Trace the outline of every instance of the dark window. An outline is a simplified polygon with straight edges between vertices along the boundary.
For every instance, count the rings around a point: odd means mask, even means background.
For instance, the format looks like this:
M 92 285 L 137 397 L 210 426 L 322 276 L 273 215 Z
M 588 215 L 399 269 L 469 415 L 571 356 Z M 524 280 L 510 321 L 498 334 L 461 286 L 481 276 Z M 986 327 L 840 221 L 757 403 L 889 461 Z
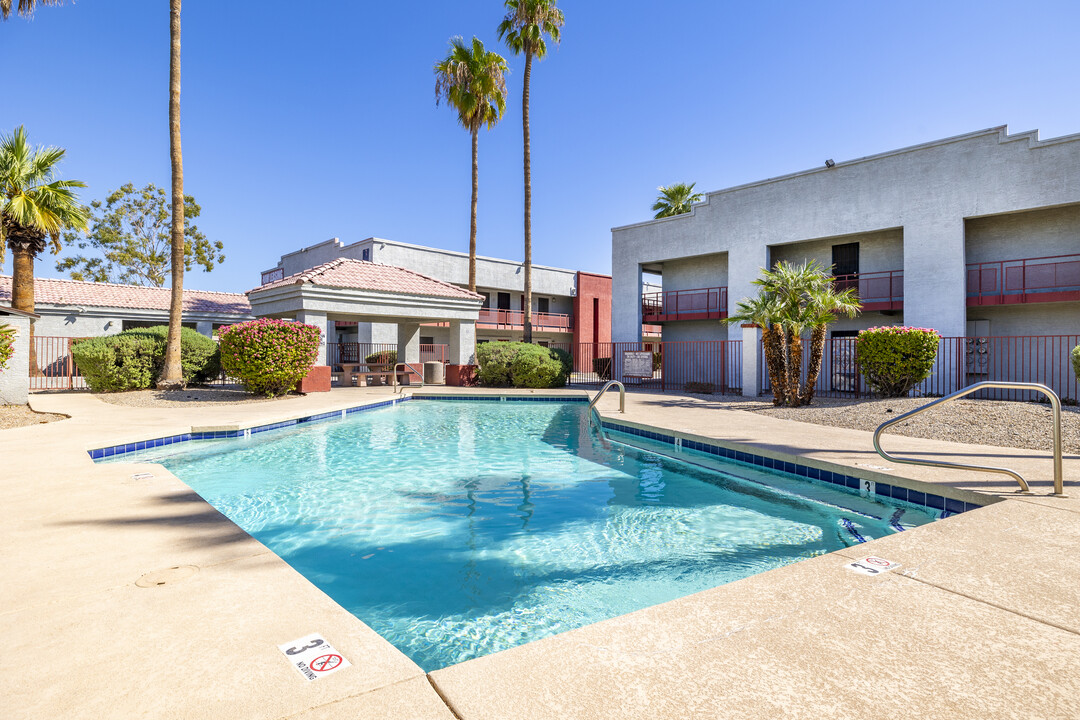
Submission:
M 497 296 L 497 309 L 504 310 L 510 310 L 510 300 L 511 298 L 510 293 L 499 292 Z
M 479 293 L 483 296 L 483 303 L 482 307 L 486 309 L 490 307 L 490 293 L 486 292 Z
M 546 348 L 550 346 L 549 341 L 538 341 L 537 344 L 542 347 Z
M 538 312 L 541 313 L 549 313 L 549 307 L 550 307 L 548 298 L 538 298 L 537 302 Z
M 859 332 L 858 330 L 846 330 L 842 331 L 831 331 L 831 338 L 850 338 L 858 336 Z
M 371 252 L 370 248 L 366 248 L 362 250 L 362 261 L 370 261 Z
M 433 336 L 420 336 L 420 345 L 434 345 L 434 340 Z
M 859 273 L 859 243 L 849 243 L 832 246 L 832 254 L 833 274 L 837 276 L 844 275 L 855 275 Z

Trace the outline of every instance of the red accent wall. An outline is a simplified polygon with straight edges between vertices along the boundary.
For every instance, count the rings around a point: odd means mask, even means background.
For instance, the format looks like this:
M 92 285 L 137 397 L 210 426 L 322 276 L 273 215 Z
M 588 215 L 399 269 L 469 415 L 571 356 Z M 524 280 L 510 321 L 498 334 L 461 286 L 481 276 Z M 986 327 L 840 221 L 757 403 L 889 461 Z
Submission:
M 611 316 L 612 280 L 610 276 L 588 273 L 578 271 L 577 276 L 577 293 L 573 301 L 574 322 L 573 339 L 574 344 L 587 343 L 607 343 L 611 341 Z M 594 318 L 594 305 L 599 313 Z M 599 301 L 594 304 L 594 299 Z

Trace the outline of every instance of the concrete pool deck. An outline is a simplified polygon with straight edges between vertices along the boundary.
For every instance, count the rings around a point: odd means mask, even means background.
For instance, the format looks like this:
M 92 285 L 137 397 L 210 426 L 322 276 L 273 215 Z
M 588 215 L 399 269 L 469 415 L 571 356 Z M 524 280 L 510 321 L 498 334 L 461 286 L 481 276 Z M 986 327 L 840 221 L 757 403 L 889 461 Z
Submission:
M 955 492 L 984 494 L 994 505 L 442 670 L 429 675 L 211 507 L 160 465 L 92 464 L 87 449 L 187 432 L 193 427 L 245 427 L 392 399 L 389 388 L 347 388 L 320 395 L 241 405 L 163 409 L 116 407 L 85 394 L 35 395 L 34 409 L 71 415 L 68 420 L 0 432 L 0 486 L 4 496 L 1 670 L 5 717 L 464 718 L 889 717 L 1080 718 L 1080 487 L 1080 457 L 1066 459 L 1067 498 L 1016 495 L 1005 477 L 888 464 L 871 451 L 869 434 L 713 409 L 706 402 L 672 395 L 627 394 L 628 413 L 619 416 L 614 394 L 600 402 L 605 417 L 706 438 L 752 444 L 764 451 L 924 483 L 942 483 Z M 1029 476 L 1036 494 L 1048 492 L 1049 464 L 1039 453 L 894 437 L 885 447 L 906 452 L 997 459 Z M 354 666 L 311 683 L 290 667 L 276 645 L 321 632 Z M 900 569 L 873 578 L 849 572 L 842 566 L 867 553 L 902 562 Z M 187 566 L 199 569 L 189 576 L 145 589 L 134 584 L 143 574 Z

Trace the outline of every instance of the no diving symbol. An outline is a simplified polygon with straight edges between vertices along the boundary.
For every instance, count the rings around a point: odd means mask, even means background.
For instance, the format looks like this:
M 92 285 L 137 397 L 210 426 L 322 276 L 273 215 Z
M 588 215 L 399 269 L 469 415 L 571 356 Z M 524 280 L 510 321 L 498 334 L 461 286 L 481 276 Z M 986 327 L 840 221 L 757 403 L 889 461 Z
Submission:
M 893 564 L 890 561 L 875 557 L 868 557 L 864 558 L 863 562 L 873 565 L 883 567 L 887 567 Z
M 342 656 L 337 654 L 325 654 L 314 659 L 309 666 L 314 672 L 326 672 L 336 668 L 342 663 Z

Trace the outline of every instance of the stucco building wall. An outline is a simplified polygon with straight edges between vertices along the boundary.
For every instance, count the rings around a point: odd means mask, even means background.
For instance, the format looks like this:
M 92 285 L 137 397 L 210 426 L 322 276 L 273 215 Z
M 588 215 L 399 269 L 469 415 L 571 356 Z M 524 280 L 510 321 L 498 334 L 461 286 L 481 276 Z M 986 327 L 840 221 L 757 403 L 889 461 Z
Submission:
M 30 318 L 10 315 L 0 311 L 0 325 L 8 325 L 15 329 L 14 352 L 4 369 L 0 370 L 0 405 L 7 404 L 14 404 L 23 405 L 27 403 L 29 382 L 29 352 Z

